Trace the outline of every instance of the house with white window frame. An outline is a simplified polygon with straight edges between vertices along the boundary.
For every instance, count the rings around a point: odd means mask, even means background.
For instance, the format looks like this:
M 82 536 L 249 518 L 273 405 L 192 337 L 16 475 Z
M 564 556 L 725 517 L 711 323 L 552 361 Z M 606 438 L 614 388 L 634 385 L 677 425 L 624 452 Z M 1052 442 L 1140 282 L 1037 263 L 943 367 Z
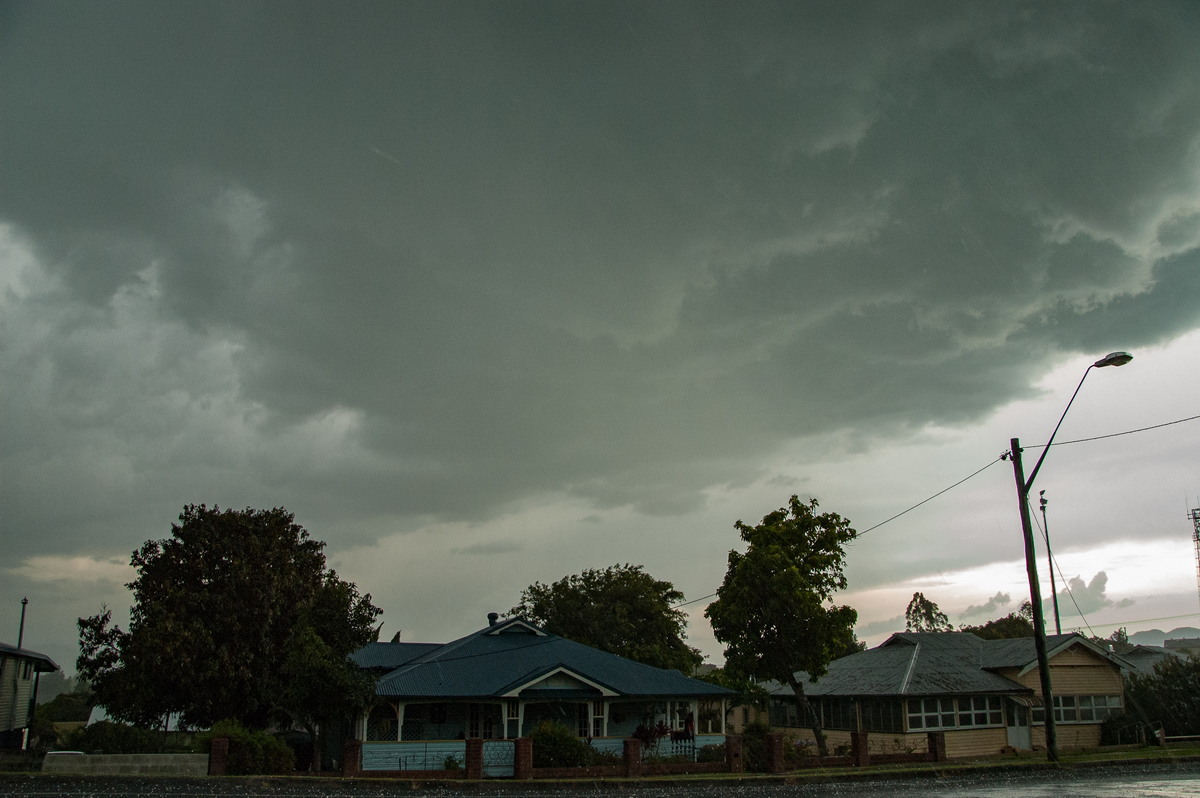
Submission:
M 985 640 L 967 632 L 897 633 L 875 648 L 835 660 L 819 681 L 797 673 L 819 717 L 831 749 L 850 744 L 851 732 L 866 731 L 872 751 L 923 750 L 928 732 L 945 732 L 947 758 L 983 756 L 1010 750 L 1044 749 L 1044 710 L 1033 638 Z M 1060 749 L 1083 748 L 1098 746 L 1103 719 L 1124 709 L 1122 670 L 1133 666 L 1080 634 L 1047 636 L 1047 648 Z M 770 683 L 768 709 L 746 714 L 746 719 L 765 721 L 776 731 L 790 731 L 802 739 L 812 737 L 808 721 L 799 717 L 793 692 L 785 685 Z

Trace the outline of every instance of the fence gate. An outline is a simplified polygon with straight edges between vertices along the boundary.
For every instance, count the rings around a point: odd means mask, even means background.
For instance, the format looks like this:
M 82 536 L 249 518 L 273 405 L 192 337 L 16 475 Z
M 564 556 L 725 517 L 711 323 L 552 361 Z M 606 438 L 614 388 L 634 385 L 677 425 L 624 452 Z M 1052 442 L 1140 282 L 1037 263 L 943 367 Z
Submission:
M 484 740 L 482 753 L 483 761 L 483 774 L 485 778 L 512 778 L 515 774 L 515 754 L 516 746 L 514 740 Z

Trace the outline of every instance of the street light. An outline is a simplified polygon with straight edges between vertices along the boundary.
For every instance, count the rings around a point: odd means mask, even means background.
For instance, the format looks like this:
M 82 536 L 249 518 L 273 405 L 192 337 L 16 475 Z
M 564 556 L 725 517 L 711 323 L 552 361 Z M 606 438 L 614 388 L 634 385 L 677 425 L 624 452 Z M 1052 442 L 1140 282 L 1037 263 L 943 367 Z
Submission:
M 1125 352 L 1113 352 L 1091 364 L 1085 372 L 1027 480 L 1024 475 L 1019 438 L 1011 438 L 1009 452 L 1013 465 L 1024 541 L 1026 565 L 1033 615 L 1034 637 L 1042 694 L 1047 756 L 1049 761 L 1058 761 L 1057 740 L 1052 691 L 1046 647 L 1046 635 L 1042 609 L 1042 602 L 1035 558 L 1034 540 L 1029 510 L 1029 492 L 1061 424 L 1088 374 L 1092 368 L 1124 365 L 1132 360 L 1132 356 Z

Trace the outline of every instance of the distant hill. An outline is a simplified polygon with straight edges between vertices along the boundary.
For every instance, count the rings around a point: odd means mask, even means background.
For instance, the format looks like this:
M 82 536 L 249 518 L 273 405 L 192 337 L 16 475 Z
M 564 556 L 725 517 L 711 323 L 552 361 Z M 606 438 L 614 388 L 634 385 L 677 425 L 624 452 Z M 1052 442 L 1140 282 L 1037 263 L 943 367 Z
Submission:
M 1194 638 L 1200 638 L 1200 629 L 1192 627 L 1180 627 L 1167 632 L 1155 629 L 1140 631 L 1129 635 L 1129 643 L 1136 645 L 1144 645 L 1163 646 L 1166 639 Z

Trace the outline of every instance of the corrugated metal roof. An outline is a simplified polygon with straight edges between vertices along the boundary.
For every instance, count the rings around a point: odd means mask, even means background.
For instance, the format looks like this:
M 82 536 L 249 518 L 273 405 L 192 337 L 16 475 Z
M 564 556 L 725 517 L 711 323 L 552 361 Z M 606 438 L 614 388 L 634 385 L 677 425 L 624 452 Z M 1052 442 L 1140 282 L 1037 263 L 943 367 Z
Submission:
M 845 657 L 831 663 L 827 674 L 815 682 L 810 680 L 805 685 L 806 693 L 816 696 L 927 696 L 968 693 L 972 694 L 1030 692 L 1017 683 L 982 669 L 983 652 L 986 642 L 970 633 L 902 633 L 894 635 L 877 648 Z
M 1000 693 L 1027 696 L 1032 690 L 994 672 L 1003 669 L 1028 669 L 1036 666 L 1036 653 L 1033 638 L 985 640 L 966 632 L 896 633 L 876 648 L 839 659 L 831 663 L 827 674 L 815 682 L 804 679 L 805 692 L 814 696 L 923 696 Z M 1079 634 L 1047 635 L 1047 650 L 1050 657 L 1073 646 L 1081 646 L 1121 667 L 1129 664 Z M 771 689 L 773 694 L 791 692 L 785 685 Z
M 506 695 L 535 683 L 561 669 L 567 674 L 565 691 L 577 691 L 591 684 L 616 695 L 670 697 L 730 696 L 733 691 L 684 676 L 677 671 L 665 670 L 642 664 L 556 636 L 518 619 L 513 619 L 481 630 L 458 640 L 431 649 L 407 661 L 379 679 L 376 689 L 378 695 L 392 697 L 494 697 Z M 380 650 L 357 656 L 355 662 L 385 661 L 388 656 L 381 647 L 406 645 L 379 643 Z M 538 684 L 539 690 L 554 689 Z
M 51 672 L 60 670 L 59 666 L 48 656 L 31 650 L 16 647 L 9 644 L 0 643 L 0 654 L 25 659 L 33 660 L 35 664 L 34 669 L 38 672 Z
M 392 670 L 435 649 L 440 648 L 442 644 L 428 643 L 393 642 L 389 643 L 373 642 L 353 653 L 350 658 L 358 667 L 366 669 L 383 669 Z

